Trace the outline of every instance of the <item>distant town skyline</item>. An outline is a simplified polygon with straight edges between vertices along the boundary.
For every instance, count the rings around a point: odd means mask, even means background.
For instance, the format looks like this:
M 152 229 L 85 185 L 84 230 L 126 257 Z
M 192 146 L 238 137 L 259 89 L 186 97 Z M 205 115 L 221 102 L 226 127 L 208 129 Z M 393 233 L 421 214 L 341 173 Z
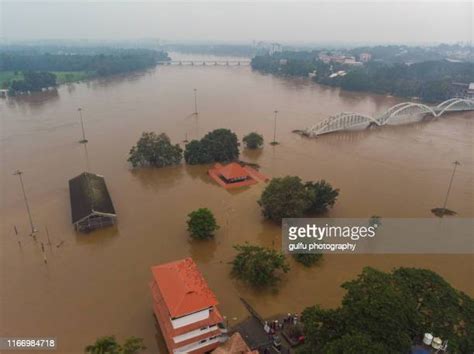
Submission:
M 0 3 L 0 38 L 5 41 L 51 39 L 86 39 L 90 40 L 156 38 L 170 42 L 183 41 L 248 43 L 254 41 L 273 41 L 298 44 L 336 43 L 385 44 L 394 43 L 419 44 L 442 43 L 472 43 L 474 8 L 471 1 L 430 2 L 426 1 L 369 2 L 351 1 L 276 2 L 268 1 L 247 2 L 217 1 L 176 2 L 154 1 L 124 1 L 120 2 L 72 0 L 52 1 L 19 1 L 5 0 Z

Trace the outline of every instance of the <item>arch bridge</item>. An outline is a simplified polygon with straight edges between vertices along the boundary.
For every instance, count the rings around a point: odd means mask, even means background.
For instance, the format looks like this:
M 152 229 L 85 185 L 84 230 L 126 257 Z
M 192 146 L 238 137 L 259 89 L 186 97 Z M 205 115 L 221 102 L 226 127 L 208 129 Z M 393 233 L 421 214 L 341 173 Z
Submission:
M 435 118 L 442 116 L 444 113 L 453 112 L 471 111 L 474 110 L 474 99 L 452 98 L 441 103 L 436 106 L 428 106 L 422 103 L 406 102 L 400 103 L 391 107 L 386 111 L 379 115 L 374 117 L 364 114 L 349 112 L 345 112 L 332 116 L 321 122 L 313 126 L 303 130 L 303 134 L 311 137 L 315 137 L 320 135 L 338 131 L 364 129 L 372 126 L 395 125 L 418 121 L 422 120 L 425 116 L 431 116 Z

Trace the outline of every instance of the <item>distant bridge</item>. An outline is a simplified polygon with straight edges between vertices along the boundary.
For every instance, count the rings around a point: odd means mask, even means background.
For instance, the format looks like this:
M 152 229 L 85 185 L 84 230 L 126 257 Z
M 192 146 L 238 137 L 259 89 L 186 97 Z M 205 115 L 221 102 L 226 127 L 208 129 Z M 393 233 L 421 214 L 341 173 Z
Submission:
M 303 135 L 313 137 L 338 131 L 365 129 L 372 126 L 395 125 L 419 121 L 427 115 L 437 118 L 447 112 L 474 111 L 474 100 L 470 99 L 452 98 L 441 103 L 436 106 L 428 106 L 420 103 L 404 102 L 393 106 L 379 116 L 371 117 L 373 116 L 357 113 L 345 112 L 332 116 L 321 122 L 302 131 Z
M 250 65 L 251 60 L 247 60 L 242 60 L 177 60 L 163 61 L 159 61 L 158 64 L 163 65 L 174 65 L 185 66 L 183 65 L 192 66 L 242 66 L 246 65 L 246 66 Z

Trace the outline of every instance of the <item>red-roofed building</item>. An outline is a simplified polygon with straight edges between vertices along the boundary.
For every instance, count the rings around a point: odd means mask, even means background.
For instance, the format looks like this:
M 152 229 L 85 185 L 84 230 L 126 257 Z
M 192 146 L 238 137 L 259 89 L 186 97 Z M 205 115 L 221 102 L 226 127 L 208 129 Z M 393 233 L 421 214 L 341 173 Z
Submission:
M 236 162 L 232 162 L 224 166 L 218 163 L 214 167 L 208 171 L 209 176 L 215 180 L 218 184 L 227 189 L 240 187 L 247 186 L 258 183 L 258 181 L 267 181 L 268 177 L 265 176 L 254 169 L 248 166 L 242 166 Z
M 152 293 L 154 313 L 159 324 L 168 349 L 170 353 L 205 353 L 213 350 L 227 339 L 226 330 L 223 324 L 223 319 L 216 306 L 219 303 L 191 257 L 178 261 L 152 267 L 153 280 L 150 285 Z

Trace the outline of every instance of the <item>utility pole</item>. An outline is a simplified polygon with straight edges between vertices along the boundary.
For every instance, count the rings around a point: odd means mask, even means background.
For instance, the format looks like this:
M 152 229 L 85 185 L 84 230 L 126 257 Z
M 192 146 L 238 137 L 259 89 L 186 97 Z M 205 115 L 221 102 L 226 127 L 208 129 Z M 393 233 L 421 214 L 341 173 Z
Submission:
M 82 132 L 82 140 L 78 141 L 82 144 L 86 143 L 89 141 L 86 139 L 84 125 L 82 114 L 82 108 L 80 107 L 76 110 L 78 110 L 81 124 Z
M 194 93 L 194 113 L 197 117 L 198 114 L 197 103 L 197 89 L 195 88 L 193 89 Z
M 274 128 L 273 141 L 271 143 L 272 145 L 276 145 L 279 143 L 276 140 L 276 132 L 277 122 L 277 118 L 278 110 L 275 110 L 274 113 Z
M 31 213 L 28 200 L 26 194 L 24 187 L 22 176 L 23 172 L 20 170 L 16 170 L 13 174 L 13 175 L 17 175 L 19 178 L 23 195 L 25 204 L 29 218 L 30 225 L 31 229 L 31 235 L 33 236 L 35 235 L 37 231 L 35 227 L 33 222 Z
M 448 188 L 444 202 L 443 207 L 443 211 L 447 210 L 446 209 L 448 199 L 454 177 L 458 165 L 459 167 L 460 163 L 459 161 L 454 161 L 453 163 L 454 167 L 453 170 L 448 187 Z

